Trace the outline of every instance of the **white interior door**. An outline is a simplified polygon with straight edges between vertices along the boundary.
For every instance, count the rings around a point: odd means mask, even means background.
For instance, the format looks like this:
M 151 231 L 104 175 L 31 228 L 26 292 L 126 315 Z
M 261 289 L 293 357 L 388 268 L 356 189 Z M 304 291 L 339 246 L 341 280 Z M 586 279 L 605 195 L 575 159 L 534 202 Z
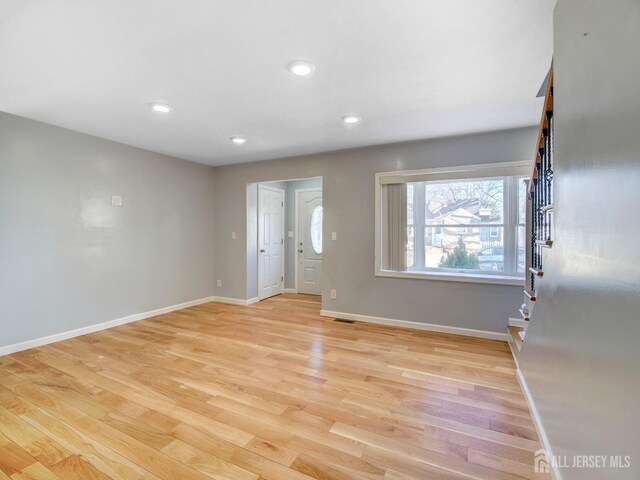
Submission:
M 322 239 L 323 219 L 322 190 L 317 188 L 312 190 L 296 190 L 297 210 L 297 234 L 296 238 L 297 264 L 297 291 L 300 293 L 321 295 L 322 267 Z
M 275 188 L 259 185 L 258 200 L 258 295 L 261 300 L 279 294 L 283 293 L 284 283 L 284 241 L 284 220 L 283 207 L 284 191 Z

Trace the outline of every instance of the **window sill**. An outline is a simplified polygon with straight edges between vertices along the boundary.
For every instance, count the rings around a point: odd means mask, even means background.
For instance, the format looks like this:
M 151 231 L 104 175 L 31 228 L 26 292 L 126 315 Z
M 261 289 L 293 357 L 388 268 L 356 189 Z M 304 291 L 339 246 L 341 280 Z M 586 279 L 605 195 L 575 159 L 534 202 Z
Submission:
M 525 280 L 524 277 L 517 277 L 501 275 L 472 274 L 462 273 L 419 272 L 415 271 L 399 271 L 379 270 L 375 275 L 379 277 L 404 278 L 413 279 L 427 280 L 446 281 L 489 284 L 522 286 Z

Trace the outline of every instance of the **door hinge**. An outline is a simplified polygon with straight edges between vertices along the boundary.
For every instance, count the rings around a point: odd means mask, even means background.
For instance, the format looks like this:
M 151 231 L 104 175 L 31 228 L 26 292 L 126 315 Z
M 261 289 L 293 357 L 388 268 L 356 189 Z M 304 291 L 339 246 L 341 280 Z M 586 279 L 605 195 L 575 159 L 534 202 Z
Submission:
M 284 242 L 283 238 L 282 240 L 281 238 L 281 244 L 285 243 Z
M 284 205 L 283 200 L 281 203 L 282 208 Z
M 284 277 L 282 275 L 281 277 L 281 281 L 284 281 Z

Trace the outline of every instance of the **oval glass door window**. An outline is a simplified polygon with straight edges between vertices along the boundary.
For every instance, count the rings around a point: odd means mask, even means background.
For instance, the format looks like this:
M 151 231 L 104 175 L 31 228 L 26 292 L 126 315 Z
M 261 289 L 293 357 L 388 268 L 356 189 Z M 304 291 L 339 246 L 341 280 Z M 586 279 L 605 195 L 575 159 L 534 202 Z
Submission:
M 311 216 L 310 227 L 310 236 L 312 247 L 314 251 L 318 255 L 322 253 L 322 230 L 323 210 L 323 206 L 318 206 L 314 208 Z

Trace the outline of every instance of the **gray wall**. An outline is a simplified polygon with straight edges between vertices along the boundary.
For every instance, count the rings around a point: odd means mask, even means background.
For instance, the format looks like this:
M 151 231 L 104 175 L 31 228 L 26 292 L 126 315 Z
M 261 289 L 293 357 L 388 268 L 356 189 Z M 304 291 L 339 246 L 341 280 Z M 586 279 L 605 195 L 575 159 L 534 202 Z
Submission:
M 563 479 L 640 479 L 640 346 L 640 262 L 638 209 L 640 198 L 640 2 L 633 0 L 604 1 L 598 0 L 558 0 L 554 23 L 555 105 L 555 198 L 556 236 L 553 248 L 544 259 L 544 276 L 520 358 L 520 364 L 555 455 L 571 455 L 631 455 L 632 468 L 618 471 L 590 469 L 560 470 Z
M 247 223 L 246 219 L 247 183 L 311 177 L 323 177 L 324 206 L 323 308 L 327 310 L 501 332 L 505 331 L 507 318 L 513 314 L 522 300 L 522 287 L 424 280 L 374 277 L 374 181 L 376 172 L 454 165 L 476 164 L 530 159 L 535 145 L 536 127 L 514 130 L 324 154 L 220 167 L 215 168 L 215 254 L 216 278 L 222 279 L 222 288 L 216 288 L 216 295 L 242 299 L 251 298 L 247 273 Z M 329 289 L 337 289 L 337 300 L 329 299 Z M 338 241 L 330 241 L 331 231 L 337 231 Z M 239 232 L 236 240 L 231 239 L 230 231 Z
M 213 295 L 213 168 L 149 152 L 0 112 L 0 347 Z M 123 207 L 111 207 L 111 198 L 114 194 L 123 196 Z
M 212 295 L 242 299 L 254 298 L 256 283 L 249 270 L 256 262 L 250 258 L 248 235 L 255 237 L 255 226 L 245 212 L 259 181 L 323 177 L 325 217 L 323 307 L 329 310 L 503 332 L 506 320 L 520 302 L 521 287 L 374 277 L 374 173 L 380 171 L 528 159 L 534 142 L 535 128 L 530 128 L 223 167 L 210 168 L 6 114 L 0 114 L 0 347 Z M 124 205 L 120 208 L 109 205 L 112 194 L 123 195 Z M 339 298 L 330 301 L 328 291 L 335 287 Z M 330 231 L 338 232 L 338 241 L 330 241 Z M 216 278 L 221 280 L 222 288 L 214 287 Z M 231 231 L 237 231 L 237 239 L 231 240 Z

